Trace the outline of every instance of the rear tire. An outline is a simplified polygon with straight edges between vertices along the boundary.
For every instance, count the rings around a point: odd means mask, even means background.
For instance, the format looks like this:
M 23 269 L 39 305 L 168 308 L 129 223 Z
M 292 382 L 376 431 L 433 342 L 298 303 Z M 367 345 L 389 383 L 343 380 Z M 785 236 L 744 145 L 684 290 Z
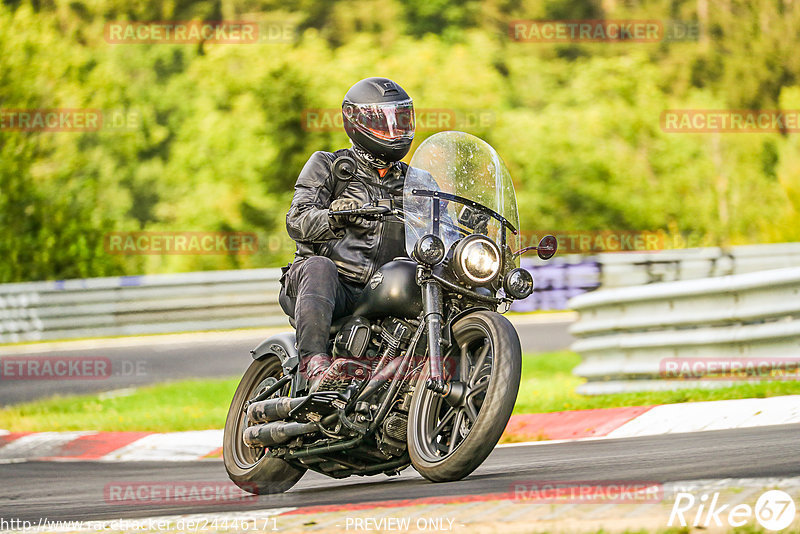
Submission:
M 297 483 L 307 470 L 297 468 L 278 458 L 266 456 L 263 449 L 252 449 L 245 444 L 242 437 L 243 431 L 248 425 L 246 413 L 243 409 L 244 403 L 266 389 L 284 374 L 279 359 L 274 355 L 261 360 L 254 360 L 245 372 L 236 390 L 226 419 L 223 442 L 223 458 L 225 467 L 230 479 L 243 490 L 255 494 L 272 494 L 285 492 Z M 276 393 L 273 397 L 288 395 L 288 387 Z
M 428 480 L 439 482 L 460 480 L 474 471 L 489 455 L 499 440 L 510 418 L 517 396 L 521 373 L 521 349 L 518 335 L 512 324 L 500 314 L 488 311 L 478 311 L 461 319 L 453 326 L 454 342 L 443 360 L 444 373 L 465 384 L 463 400 L 453 407 L 442 397 L 427 389 L 425 383 L 429 374 L 429 366 L 421 375 L 417 383 L 411 407 L 407 434 L 410 458 L 415 469 Z

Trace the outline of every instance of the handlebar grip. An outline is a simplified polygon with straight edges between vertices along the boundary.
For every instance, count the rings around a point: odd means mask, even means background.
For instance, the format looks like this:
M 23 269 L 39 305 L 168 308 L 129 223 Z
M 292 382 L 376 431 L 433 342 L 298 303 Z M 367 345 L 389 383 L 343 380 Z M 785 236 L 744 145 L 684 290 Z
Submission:
M 389 208 L 382 206 L 370 206 L 348 210 L 331 211 L 330 214 L 341 215 L 367 216 L 374 215 L 382 215 L 390 212 L 391 210 Z

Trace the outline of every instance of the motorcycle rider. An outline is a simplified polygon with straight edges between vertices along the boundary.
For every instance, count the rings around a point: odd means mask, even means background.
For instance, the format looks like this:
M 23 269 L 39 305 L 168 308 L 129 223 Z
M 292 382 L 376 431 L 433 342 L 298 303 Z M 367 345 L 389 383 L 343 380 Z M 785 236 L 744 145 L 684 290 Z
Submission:
M 286 217 L 287 232 L 297 245 L 294 262 L 284 269 L 279 301 L 283 309 L 295 321 L 301 373 L 306 373 L 312 391 L 325 388 L 326 375 L 334 373 L 328 348 L 329 332 L 332 321 L 351 314 L 363 289 L 378 268 L 396 257 L 405 256 L 405 236 L 402 221 L 390 214 L 380 219 L 336 215 L 337 211 L 359 208 L 378 199 L 390 199 L 400 208 L 407 165 L 399 161 L 409 152 L 414 136 L 414 111 L 412 98 L 397 84 L 388 78 L 373 77 L 358 81 L 345 95 L 342 106 L 344 128 L 353 146 L 333 153 L 318 151 L 311 156 L 298 177 L 292 202 Z M 334 162 L 341 156 L 350 156 L 357 163 L 351 180 L 339 180 L 332 171 Z

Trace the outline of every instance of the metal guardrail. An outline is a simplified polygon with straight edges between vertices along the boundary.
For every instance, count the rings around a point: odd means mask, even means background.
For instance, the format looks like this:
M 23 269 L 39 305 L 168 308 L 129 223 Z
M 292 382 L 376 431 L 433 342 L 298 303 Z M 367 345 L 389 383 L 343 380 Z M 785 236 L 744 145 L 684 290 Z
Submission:
M 278 303 L 280 269 L 249 269 L 245 270 L 199 272 L 176 274 L 133 276 L 10 284 L 0 285 L 0 343 L 91 337 L 183 332 L 190 331 L 289 325 Z
M 105 336 L 113 336 L 273 326 L 289 324 L 277 303 L 280 269 L 249 269 L 242 270 L 117 277 L 0 285 L 0 343 Z M 719 249 L 693 249 L 622 253 L 604 253 L 589 257 L 565 256 L 546 262 L 533 258 L 524 258 L 524 265 L 534 271 L 537 289 L 529 299 L 514 304 L 513 310 L 565 309 L 569 298 L 602 285 L 606 287 L 648 283 L 654 281 L 703 277 L 761 270 L 771 266 L 800 265 L 800 243 L 734 247 L 727 251 Z
M 535 292 L 527 299 L 515 302 L 511 309 L 519 312 L 568 309 L 568 299 L 600 287 L 607 288 L 649 284 L 661 282 L 724 276 L 792 266 L 800 266 L 800 243 L 780 243 L 782 244 L 748 245 L 726 248 L 697 248 L 640 252 L 599 253 L 593 256 L 565 255 L 546 261 L 533 257 L 522 258 L 522 266 L 532 271 L 535 282 Z
M 602 265 L 601 285 L 605 288 L 618 287 L 731 275 L 795 266 L 800 266 L 800 243 L 779 243 L 775 244 L 743 245 L 726 248 L 717 247 L 676 249 L 642 252 L 606 253 L 597 254 L 594 259 Z
M 582 394 L 595 394 L 688 387 L 729 386 L 731 380 L 677 380 L 665 378 L 664 361 L 710 359 L 782 360 L 800 362 L 800 266 L 735 275 L 602 290 L 577 296 L 570 301 L 571 307 L 580 313 L 580 318 L 570 329 L 578 339 L 571 348 L 582 355 L 582 363 L 573 371 L 577 375 L 588 381 L 577 389 Z

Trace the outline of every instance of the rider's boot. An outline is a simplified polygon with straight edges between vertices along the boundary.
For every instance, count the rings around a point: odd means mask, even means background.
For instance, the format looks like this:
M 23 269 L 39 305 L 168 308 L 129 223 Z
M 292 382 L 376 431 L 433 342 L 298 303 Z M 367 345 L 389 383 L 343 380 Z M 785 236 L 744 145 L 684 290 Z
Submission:
M 320 385 L 328 372 L 330 372 L 332 360 L 330 356 L 326 354 L 317 354 L 310 357 L 306 367 L 307 378 L 309 385 L 309 392 L 312 393 L 318 391 Z
M 309 392 L 328 391 L 342 392 L 355 380 L 363 380 L 368 378 L 370 374 L 370 366 L 366 363 L 346 358 L 338 358 L 332 361 L 330 357 L 324 354 L 319 354 L 312 357 L 309 361 L 306 369 L 309 383 Z

